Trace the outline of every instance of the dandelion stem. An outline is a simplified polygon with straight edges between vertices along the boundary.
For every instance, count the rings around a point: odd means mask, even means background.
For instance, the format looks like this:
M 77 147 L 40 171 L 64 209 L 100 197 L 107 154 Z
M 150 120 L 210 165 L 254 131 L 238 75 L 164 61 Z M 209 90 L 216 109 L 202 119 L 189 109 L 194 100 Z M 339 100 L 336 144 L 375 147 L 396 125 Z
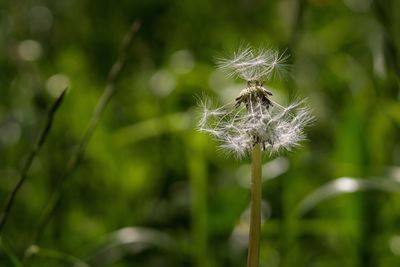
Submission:
M 252 151 L 252 170 L 251 193 L 251 209 L 250 222 L 249 241 L 248 254 L 247 267 L 259 267 L 260 236 L 261 228 L 261 195 L 262 197 L 261 188 L 261 147 L 258 143 L 253 146 Z

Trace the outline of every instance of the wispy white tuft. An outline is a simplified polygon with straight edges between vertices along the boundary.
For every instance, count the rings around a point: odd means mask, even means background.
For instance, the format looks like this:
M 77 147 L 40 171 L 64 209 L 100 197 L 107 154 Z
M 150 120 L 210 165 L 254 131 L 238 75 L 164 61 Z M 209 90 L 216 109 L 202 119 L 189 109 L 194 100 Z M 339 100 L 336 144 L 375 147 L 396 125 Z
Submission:
M 286 107 L 282 107 L 276 104 L 272 107 L 268 108 L 260 104 L 256 104 L 247 111 L 245 107 L 235 109 L 231 107 L 212 109 L 204 105 L 203 116 L 199 123 L 199 130 L 207 133 L 211 135 L 221 142 L 220 148 L 234 153 L 237 157 L 241 158 L 250 152 L 255 143 L 259 143 L 263 146 L 264 150 L 272 154 L 291 149 L 298 146 L 305 138 L 304 128 L 312 122 L 312 117 L 309 111 L 305 106 L 303 102 L 295 102 Z
M 261 81 L 275 75 L 282 76 L 282 73 L 286 72 L 288 67 L 287 61 L 289 56 L 284 53 L 280 53 L 272 49 L 260 49 L 256 50 L 250 47 L 244 47 L 235 52 L 232 58 L 223 58 L 218 60 L 218 68 L 225 72 L 229 76 L 236 76 L 248 81 Z

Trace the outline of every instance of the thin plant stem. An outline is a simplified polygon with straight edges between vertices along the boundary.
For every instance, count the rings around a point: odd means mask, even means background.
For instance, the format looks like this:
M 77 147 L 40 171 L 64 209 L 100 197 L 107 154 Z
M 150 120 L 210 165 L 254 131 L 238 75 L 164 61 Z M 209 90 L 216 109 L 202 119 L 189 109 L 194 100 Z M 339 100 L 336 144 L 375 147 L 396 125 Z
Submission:
M 261 230 L 261 201 L 262 197 L 261 182 L 261 147 L 258 143 L 253 146 L 252 151 L 252 165 L 251 169 L 252 173 L 251 188 L 251 207 L 250 222 L 249 241 L 248 252 L 247 267 L 259 267 L 260 236 Z
M 51 249 L 45 249 L 38 247 L 34 247 L 34 251 L 35 250 L 32 254 L 38 257 L 51 259 L 60 260 L 58 261 L 63 262 L 66 264 L 72 264 L 72 267 L 91 267 L 89 264 L 79 258 L 69 254 L 55 250 Z
M 47 115 L 47 121 L 36 142 L 33 148 L 29 154 L 21 170 L 19 179 L 12 190 L 8 196 L 1 214 L 0 217 L 0 233 L 1 233 L 9 215 L 15 201 L 14 201 L 20 189 L 26 180 L 28 172 L 33 162 L 41 148 L 45 142 L 51 129 L 53 122 L 55 114 L 58 109 L 62 103 L 67 90 L 66 87 L 57 98 L 54 102 Z
M 37 244 L 40 240 L 49 222 L 53 216 L 62 196 L 64 184 L 65 182 L 74 171 L 78 165 L 94 132 L 99 122 L 101 115 L 110 101 L 116 90 L 115 83 L 125 66 L 128 56 L 129 50 L 137 33 L 141 26 L 141 22 L 138 20 L 133 22 L 128 32 L 123 39 L 119 56 L 115 63 L 112 66 L 109 73 L 106 86 L 101 96 L 98 101 L 91 118 L 81 140 L 78 145 L 76 152 L 70 158 L 62 175 L 58 180 L 57 184 L 50 197 L 39 220 L 38 226 L 34 234 L 32 244 Z

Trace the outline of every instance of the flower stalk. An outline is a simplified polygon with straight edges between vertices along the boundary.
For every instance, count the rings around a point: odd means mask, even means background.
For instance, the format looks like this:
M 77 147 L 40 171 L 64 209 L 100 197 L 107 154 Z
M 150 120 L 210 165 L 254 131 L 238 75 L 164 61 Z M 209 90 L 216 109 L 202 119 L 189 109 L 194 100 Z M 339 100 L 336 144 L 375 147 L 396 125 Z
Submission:
M 258 267 L 259 265 L 260 237 L 261 235 L 261 211 L 262 189 L 262 182 L 261 177 L 262 173 L 261 168 L 261 148 L 260 144 L 255 144 L 252 149 L 252 165 L 251 169 L 252 173 L 251 188 L 251 206 L 249 238 L 248 250 L 247 267 Z
M 219 63 L 220 69 L 226 72 L 228 76 L 236 76 L 246 81 L 247 85 L 232 102 L 221 107 L 214 108 L 208 100 L 202 102 L 203 111 L 199 123 L 199 130 L 208 133 L 221 142 L 220 146 L 223 150 L 233 153 L 236 157 L 241 158 L 251 154 L 252 162 L 251 198 L 250 210 L 251 208 L 247 267 L 259 267 L 261 224 L 261 203 L 262 195 L 261 172 L 261 159 L 262 151 L 267 151 L 270 155 L 282 151 L 288 151 L 295 147 L 299 146 L 300 142 L 305 139 L 304 129 L 313 119 L 303 101 L 291 103 L 286 107 L 279 104 L 272 99 L 273 93 L 264 86 L 265 81 L 275 76 L 281 76 L 285 71 L 287 66 L 285 63 L 287 56 L 270 49 L 263 49 L 257 50 L 247 47 L 238 50 L 231 59 L 221 59 Z

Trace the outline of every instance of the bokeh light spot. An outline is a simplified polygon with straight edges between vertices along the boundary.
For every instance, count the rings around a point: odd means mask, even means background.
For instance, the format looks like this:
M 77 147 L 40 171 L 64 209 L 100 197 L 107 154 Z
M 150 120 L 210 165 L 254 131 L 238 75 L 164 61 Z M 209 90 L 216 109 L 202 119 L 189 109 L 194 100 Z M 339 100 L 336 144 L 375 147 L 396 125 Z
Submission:
M 55 74 L 48 79 L 46 83 L 46 88 L 49 94 L 54 97 L 58 97 L 62 91 L 66 88 L 70 86 L 70 81 L 68 77 L 66 75 L 62 74 Z
M 393 236 L 390 240 L 389 245 L 390 249 L 395 255 L 400 256 L 400 236 Z
M 174 76 L 169 72 L 165 70 L 159 70 L 151 77 L 149 82 L 150 88 L 155 94 L 162 97 L 166 96 L 171 93 L 171 91 L 175 88 L 176 84 L 176 81 Z
M 15 121 L 9 121 L 0 126 L 0 142 L 4 144 L 9 145 L 16 143 L 20 139 L 21 133 L 21 128 L 19 124 Z
M 170 63 L 171 67 L 174 72 L 178 74 L 185 74 L 190 72 L 193 68 L 195 64 L 195 61 L 193 56 L 191 52 L 187 50 L 181 50 L 176 52 L 171 56 Z
M 359 189 L 359 184 L 354 180 L 350 178 L 341 178 L 337 180 L 336 180 L 334 184 L 334 187 L 338 190 L 344 192 L 353 192 Z
M 29 61 L 34 61 L 41 57 L 42 52 L 42 48 L 40 44 L 36 41 L 32 40 L 23 40 L 18 46 L 18 53 L 20 57 L 24 60 Z
M 30 28 L 32 32 L 42 32 L 47 31 L 51 28 L 53 21 L 53 16 L 51 11 L 45 6 L 33 6 L 29 11 L 28 15 L 30 23 Z

